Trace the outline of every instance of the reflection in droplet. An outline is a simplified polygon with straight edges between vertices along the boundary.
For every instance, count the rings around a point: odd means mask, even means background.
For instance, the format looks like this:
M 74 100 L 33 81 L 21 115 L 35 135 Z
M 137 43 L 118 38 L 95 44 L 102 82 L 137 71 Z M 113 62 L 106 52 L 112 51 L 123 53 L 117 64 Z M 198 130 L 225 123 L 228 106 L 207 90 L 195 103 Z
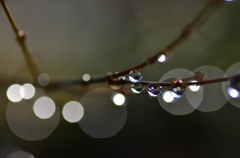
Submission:
M 68 102 L 68 103 L 64 105 L 63 110 L 62 109 L 63 116 L 65 119 L 67 121 L 72 123 L 77 122 L 82 118 L 84 114 L 84 110 L 82 105 L 78 102 L 74 101 L 72 101 Z
M 193 85 L 188 86 L 191 91 L 194 92 L 198 91 L 200 89 L 200 85 L 195 84 Z M 192 83 L 196 83 L 198 81 L 192 81 Z
M 46 119 L 51 117 L 54 113 L 56 108 L 55 105 L 55 104 L 51 98 L 47 97 L 42 97 L 40 98 L 35 102 L 33 107 L 35 115 L 42 119 Z
M 145 88 L 144 86 L 139 83 L 134 83 L 131 85 L 131 89 L 133 93 L 138 94 L 142 92 Z
M 162 90 L 162 87 L 157 85 L 157 84 L 150 83 L 148 86 L 148 94 L 152 97 L 156 97 L 161 94 Z
M 125 100 L 126 100 L 124 95 L 123 95 L 119 93 L 117 95 L 116 93 L 113 97 L 113 101 L 115 105 L 121 106 L 125 104 Z
M 9 100 L 13 102 L 17 102 L 21 101 L 23 97 L 25 94 L 24 90 L 22 86 L 18 84 L 13 84 L 15 85 L 11 85 L 8 89 L 7 92 L 7 96 Z
M 143 77 L 141 71 L 135 70 L 131 70 L 129 73 L 129 80 L 132 82 L 139 82 Z
M 89 81 L 91 78 L 92 77 L 88 74 L 84 74 L 82 78 L 84 81 Z
M 50 78 L 47 74 L 43 73 L 39 75 L 38 78 L 38 82 L 41 86 L 45 86 L 49 84 L 50 80 Z
M 113 136 L 119 132 L 125 124 L 127 116 L 127 111 L 126 106 L 116 106 L 113 102 L 111 98 L 114 94 L 117 94 L 112 90 L 103 88 L 99 88 L 89 92 L 82 97 L 80 101 L 84 108 L 84 115 L 79 124 L 84 132 L 85 132 L 91 136 L 97 138 L 105 138 Z
M 177 80 L 179 81 L 174 81 L 173 84 L 172 83 L 170 90 L 171 88 L 171 94 L 174 96 L 172 97 L 178 98 L 182 97 L 185 93 L 185 88 L 182 84 L 182 80 Z
M 21 87 L 23 88 L 25 93 L 24 94 L 22 97 L 25 99 L 30 99 L 34 96 L 35 92 L 35 87 L 31 84 L 25 84 Z
M 240 97 L 234 97 L 236 98 L 232 97 L 238 95 L 236 93 L 236 92 L 233 91 L 231 92 L 231 88 L 229 92 L 230 82 L 223 82 L 223 92 L 227 92 L 227 94 L 224 93 L 226 98 L 227 100 L 228 98 L 228 102 L 235 106 L 240 108 Z M 240 62 L 239 62 L 237 63 L 236 63 L 229 67 L 227 71 L 226 70 L 226 75 L 230 77 L 231 76 L 233 76 L 240 73 Z M 231 93 L 229 94 L 230 91 Z M 229 97 L 230 95 L 231 97 Z
M 228 93 L 230 96 L 230 97 L 234 98 L 238 98 L 239 97 L 239 93 L 236 89 L 229 87 L 228 89 Z
M 5 158 L 34 158 L 34 156 L 29 153 L 28 153 L 24 151 L 15 151 L 11 153 Z
M 174 101 L 174 97 L 171 93 L 170 91 L 167 91 L 163 92 L 162 96 L 163 100 L 167 103 L 170 103 Z
M 158 58 L 158 62 L 162 63 L 165 62 L 166 62 L 166 55 L 165 54 L 161 54 Z
M 33 107 L 35 100 L 45 95 L 44 91 L 42 89 L 36 88 L 36 92 L 33 98 L 28 100 L 23 100 L 20 102 L 15 103 L 11 102 L 9 102 L 9 103 L 6 110 L 6 116 L 7 122 L 11 131 L 19 137 L 25 140 L 39 140 L 43 139 L 47 137 L 54 131 L 57 126 L 59 122 L 60 115 L 60 111 L 59 108 L 56 108 L 56 111 L 52 117 L 48 119 L 41 119 L 34 114 Z

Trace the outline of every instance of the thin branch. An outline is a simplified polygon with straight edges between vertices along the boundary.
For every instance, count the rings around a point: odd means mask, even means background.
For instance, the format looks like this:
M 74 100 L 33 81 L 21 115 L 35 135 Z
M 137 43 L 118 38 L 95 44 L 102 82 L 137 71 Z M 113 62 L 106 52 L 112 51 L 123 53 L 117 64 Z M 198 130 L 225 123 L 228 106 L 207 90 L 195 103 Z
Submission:
M 110 84 L 124 84 L 129 81 L 114 81 L 115 79 L 128 74 L 131 70 L 136 70 L 141 69 L 149 65 L 151 65 L 155 63 L 158 59 L 159 55 L 163 54 L 167 56 L 168 57 L 172 56 L 171 55 L 172 50 L 176 48 L 183 42 L 190 38 L 195 31 L 200 28 L 200 27 L 216 9 L 223 1 L 221 0 L 209 0 L 207 4 L 206 4 L 195 18 L 190 23 L 186 25 L 181 33 L 171 42 L 156 54 L 150 57 L 145 61 L 133 67 L 116 73 L 111 75 L 108 74 L 102 77 L 94 78 L 93 78 L 87 82 L 81 79 L 69 81 L 70 80 L 66 81 L 55 82 L 48 86 L 52 87 L 65 86 L 77 84 L 86 84 L 102 82 L 106 81 Z M 151 81 L 147 81 L 141 83 L 145 84 Z M 171 83 L 166 83 L 167 86 Z M 163 83 L 161 83 L 161 85 L 166 85 Z
M 163 54 L 167 56 L 170 56 L 172 50 L 176 48 L 178 46 L 184 41 L 190 38 L 195 31 L 203 24 L 203 22 L 207 20 L 207 19 L 213 12 L 216 8 L 220 4 L 221 0 L 210 0 L 203 8 L 196 17 L 190 24 L 186 25 L 182 32 L 181 32 L 179 36 L 178 36 L 171 42 L 156 54 L 150 57 L 145 61 L 138 65 L 126 70 L 124 70 L 113 75 L 111 76 L 114 77 L 119 77 L 127 74 L 132 70 L 136 70 L 144 68 L 145 66 L 154 64 L 158 59 L 159 55 Z
M 83 79 L 59 81 L 52 82 L 45 88 L 52 89 L 75 85 L 86 85 L 94 83 L 104 82 L 107 81 L 109 85 L 113 84 L 120 85 L 133 83 L 125 77 L 125 79 L 119 78 L 127 75 L 132 70 L 137 70 L 153 64 L 158 60 L 159 55 L 163 54 L 169 57 L 173 49 L 177 48 L 180 44 L 190 38 L 195 31 L 200 28 L 200 27 L 223 1 L 224 0 L 210 0 L 202 9 L 196 17 L 189 24 L 185 26 L 182 32 L 171 42 L 156 54 L 150 57 L 145 61 L 129 69 L 124 70 L 113 74 L 108 74 L 104 76 L 91 78 L 89 81 L 84 81 Z M 25 58 L 27 62 L 29 68 L 32 75 L 36 77 L 41 71 L 39 66 L 36 60 L 33 55 L 29 50 L 25 42 L 26 37 L 24 33 L 18 27 L 4 0 L 0 0 L 5 12 L 14 31 L 16 35 L 19 44 L 22 49 Z M 191 82 L 194 78 L 193 76 L 188 78 L 182 79 L 183 81 L 182 85 L 186 86 L 198 84 L 197 85 L 211 84 L 210 83 L 222 82 L 230 80 L 232 77 L 219 78 L 215 79 L 202 80 L 203 76 L 198 77 L 195 73 L 195 78 L 198 82 Z M 162 82 L 144 81 L 140 81 L 141 84 L 146 85 L 150 83 L 155 83 L 161 86 L 169 86 L 173 84 L 172 82 Z
M 14 32 L 16 36 L 16 39 L 18 43 L 22 50 L 24 57 L 26 61 L 31 74 L 33 77 L 37 77 L 41 72 L 40 66 L 38 65 L 37 61 L 34 56 L 31 52 L 29 48 L 26 43 L 26 36 L 24 32 L 20 30 L 10 11 L 5 1 L 6 0 L 0 0 L 2 6 L 5 12 Z

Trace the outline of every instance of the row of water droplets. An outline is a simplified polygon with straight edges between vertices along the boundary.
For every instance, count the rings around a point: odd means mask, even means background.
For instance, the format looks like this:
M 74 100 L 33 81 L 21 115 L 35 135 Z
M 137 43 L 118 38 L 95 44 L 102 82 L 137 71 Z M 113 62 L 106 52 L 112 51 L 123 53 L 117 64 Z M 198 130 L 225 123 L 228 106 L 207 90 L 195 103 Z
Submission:
M 187 86 L 182 84 L 182 80 L 177 80 L 173 81 L 171 85 L 168 87 L 159 85 L 158 83 L 153 82 L 149 82 L 147 86 L 143 85 L 140 81 L 142 80 L 143 76 L 141 70 L 138 70 L 134 69 L 136 70 L 131 70 L 128 75 L 128 79 L 132 82 L 131 88 L 132 92 L 136 94 L 140 94 L 142 92 L 147 88 L 147 90 L 148 94 L 152 97 L 156 97 L 160 95 L 164 98 L 168 95 L 168 98 L 173 98 L 169 100 L 173 100 L 175 98 L 181 98 L 186 92 L 186 88 Z M 233 76 L 230 80 L 230 85 L 228 88 L 227 92 L 231 98 L 239 98 L 240 96 L 240 75 L 235 75 L 237 76 Z M 197 81 L 191 81 L 192 83 L 196 83 L 196 84 L 190 85 L 188 86 L 191 91 L 196 92 L 200 90 L 200 86 L 199 84 L 198 86 Z M 160 54 L 158 58 L 158 62 L 163 63 L 167 61 L 167 56 L 164 54 Z M 122 79 L 127 79 L 124 77 L 122 77 Z M 166 101 L 168 100 L 163 99 Z M 166 96 L 162 96 L 165 95 L 167 95 Z
M 186 87 L 183 85 L 182 84 L 182 80 L 177 80 L 173 82 L 171 86 L 167 89 L 164 87 L 156 83 L 148 83 L 147 90 L 148 94 L 152 97 L 156 97 L 163 93 L 164 90 L 169 90 L 170 94 L 175 98 L 179 98 L 186 93 L 185 92 Z M 140 83 L 143 77 L 141 70 L 131 70 L 128 75 L 128 79 L 132 82 L 131 89 L 133 93 L 138 94 L 139 94 L 145 90 L 146 86 Z M 167 58 L 165 54 L 161 54 L 158 58 L 158 62 L 163 63 L 167 61 Z M 191 87 L 193 91 L 197 91 L 199 88 L 199 86 L 197 85 L 192 85 Z
M 132 82 L 131 89 L 135 94 L 139 94 L 145 90 L 146 86 L 141 84 L 140 81 L 143 77 L 141 71 L 139 70 L 131 70 L 129 73 L 128 77 L 131 82 Z M 177 80 L 172 83 L 173 84 L 169 87 L 168 91 L 169 90 L 171 94 L 174 98 L 179 98 L 186 93 L 185 92 L 186 87 L 183 85 L 182 84 L 182 80 Z M 148 94 L 152 97 L 156 97 L 160 95 L 163 91 L 164 90 L 163 86 L 160 86 L 160 85 L 156 83 L 150 83 L 152 82 L 148 83 L 147 90 Z

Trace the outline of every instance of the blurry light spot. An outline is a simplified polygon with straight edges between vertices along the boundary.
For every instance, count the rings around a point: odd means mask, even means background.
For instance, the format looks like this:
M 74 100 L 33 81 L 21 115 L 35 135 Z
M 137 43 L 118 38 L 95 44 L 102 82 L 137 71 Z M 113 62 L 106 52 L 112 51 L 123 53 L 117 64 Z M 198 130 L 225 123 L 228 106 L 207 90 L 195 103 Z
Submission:
M 47 74 L 43 73 L 39 75 L 38 78 L 38 83 L 42 86 L 47 86 L 45 85 L 49 84 L 50 80 L 50 78 Z
M 97 88 L 87 93 L 81 98 L 80 102 L 84 108 L 84 115 L 82 119 L 78 122 L 82 130 L 87 134 L 95 138 L 106 138 L 111 137 L 115 135 L 121 130 L 125 123 L 127 118 L 127 111 L 126 106 L 116 106 L 113 101 L 113 96 L 116 95 L 116 92 L 112 90 L 104 88 Z
M 162 63 L 166 61 L 166 56 L 163 54 L 161 54 L 158 58 L 158 62 Z
M 11 86 L 10 86 L 7 91 L 7 96 L 9 100 L 13 102 L 17 102 L 21 101 L 23 97 L 25 92 L 24 91 L 24 90 L 21 85 L 15 84 Z
M 119 93 L 117 94 L 115 94 L 113 98 L 113 100 L 114 104 L 120 106 L 125 104 L 125 100 L 126 100 L 124 95 L 123 95 Z
M 68 102 L 63 108 L 63 112 L 62 110 L 63 116 L 65 119 L 66 120 L 69 122 L 77 122 L 82 118 L 84 114 L 84 110 L 82 105 L 78 102 L 74 101 L 70 101 L 72 102 Z
M 24 151 L 15 151 L 11 153 L 5 158 L 34 158 L 34 156 L 29 153 L 28 153 Z
M 43 97 L 39 98 L 34 104 L 34 107 L 33 107 L 35 115 L 40 118 L 42 119 L 46 119 L 51 117 L 54 113 L 56 108 L 55 105 L 55 104 L 52 99 L 51 99 L 47 97 Z
M 163 96 L 163 100 L 168 103 L 172 102 L 174 99 L 174 98 L 171 93 L 170 91 L 165 91 L 167 92 L 164 92 Z
M 19 32 L 18 30 L 18 35 L 20 36 L 24 35 L 24 32 L 20 30 Z
M 22 87 L 24 91 L 24 95 L 20 95 L 25 99 L 31 99 L 35 94 L 35 87 L 31 84 L 24 84 Z
M 239 92 L 235 89 L 230 87 L 228 90 L 228 94 L 233 98 L 237 98 L 239 96 Z
M 82 78 L 84 81 L 89 81 L 91 77 L 89 74 L 84 74 Z
M 189 88 L 191 91 L 195 92 L 199 90 L 200 89 L 200 85 L 194 84 L 195 85 L 190 85 Z M 192 83 L 196 83 L 198 81 L 192 81 Z

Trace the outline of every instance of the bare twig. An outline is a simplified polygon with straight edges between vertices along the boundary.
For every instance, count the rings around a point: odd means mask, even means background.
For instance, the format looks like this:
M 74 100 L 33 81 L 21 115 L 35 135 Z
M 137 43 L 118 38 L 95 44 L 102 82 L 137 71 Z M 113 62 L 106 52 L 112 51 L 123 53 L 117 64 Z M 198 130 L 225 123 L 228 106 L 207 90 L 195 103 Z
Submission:
M 102 82 L 108 82 L 108 84 L 121 84 L 132 83 L 127 79 L 119 79 L 119 78 L 128 74 L 132 70 L 138 70 L 153 64 L 157 61 L 159 56 L 163 54 L 169 57 L 172 51 L 183 42 L 190 38 L 195 31 L 200 28 L 200 27 L 214 11 L 224 0 L 209 0 L 207 4 L 203 8 L 192 22 L 185 26 L 182 32 L 173 40 L 161 50 L 157 53 L 149 58 L 145 61 L 131 68 L 118 72 L 114 74 L 108 74 L 104 76 L 91 78 L 89 81 L 84 81 L 83 79 L 59 81 L 51 82 L 46 88 L 52 89 L 59 88 L 66 86 L 79 85 L 83 85 Z M 39 65 L 27 46 L 26 41 L 25 43 L 26 36 L 23 31 L 20 30 L 17 25 L 4 0 L 0 0 L 5 12 L 14 31 L 16 35 L 19 44 L 21 48 L 29 68 L 32 75 L 36 77 L 41 71 Z M 185 86 L 192 85 L 198 84 L 196 85 L 201 85 L 219 82 L 229 81 L 231 77 L 220 78 L 214 79 L 202 80 L 202 78 L 195 79 L 199 82 L 191 82 L 191 77 L 188 78 L 184 79 L 182 84 Z M 155 83 L 161 86 L 170 86 L 173 82 L 162 82 L 144 81 L 140 81 L 141 84 L 146 85 L 150 83 Z
M 26 36 L 24 32 L 20 30 L 10 11 L 5 1 L 6 0 L 0 0 L 0 1 L 5 12 L 16 36 L 16 39 L 18 43 L 22 50 L 24 57 L 26 61 L 31 74 L 33 77 L 37 77 L 41 72 L 40 66 L 38 65 L 37 61 L 34 56 L 31 52 L 29 48 L 26 43 Z
M 83 81 L 85 80 L 80 79 L 76 81 L 63 81 L 52 83 L 52 85 L 57 86 L 57 85 L 62 86 L 72 85 L 77 84 L 87 84 L 108 81 L 109 84 L 124 84 L 129 81 L 113 81 L 117 78 L 126 75 L 132 70 L 136 70 L 141 69 L 147 66 L 147 65 L 151 65 L 155 63 L 160 55 L 163 54 L 169 57 L 171 54 L 172 50 L 176 48 L 183 42 L 190 38 L 195 31 L 201 26 L 214 11 L 223 1 L 221 0 L 209 0 L 208 2 L 203 8 L 192 22 L 191 22 L 185 26 L 182 32 L 171 42 L 156 54 L 150 57 L 145 61 L 133 67 L 116 73 L 111 75 L 108 74 L 102 77 L 94 78 L 93 78 L 87 82 Z M 141 83 L 144 84 L 149 82 L 145 81 Z M 161 83 L 161 85 L 165 85 L 165 83 Z M 171 83 L 166 83 L 167 86 Z M 192 83 L 187 83 L 190 84 Z

